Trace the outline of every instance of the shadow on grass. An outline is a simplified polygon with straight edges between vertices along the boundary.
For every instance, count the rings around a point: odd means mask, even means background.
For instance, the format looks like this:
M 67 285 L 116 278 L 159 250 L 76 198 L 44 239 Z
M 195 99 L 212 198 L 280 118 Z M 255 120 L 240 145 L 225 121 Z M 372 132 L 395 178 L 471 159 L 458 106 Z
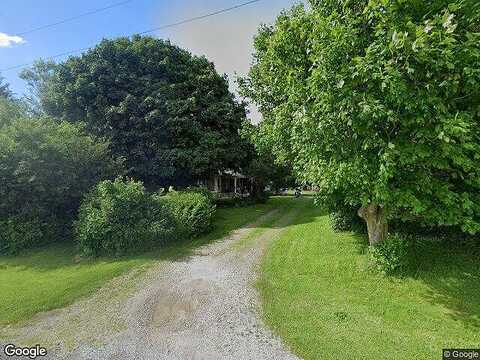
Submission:
M 443 241 L 426 239 L 419 239 L 414 244 L 409 267 L 400 274 L 390 275 L 398 280 L 416 279 L 426 285 L 427 290 L 422 296 L 424 300 L 447 309 L 446 315 L 457 321 L 463 322 L 464 326 L 480 330 L 480 239 Z M 368 237 L 363 234 L 353 234 L 353 245 L 358 254 L 364 255 L 368 254 Z
M 429 288 L 424 298 L 433 304 L 440 305 L 448 309 L 448 316 L 457 321 L 461 321 L 465 326 L 480 329 L 480 241 L 474 241 L 441 241 L 436 242 L 430 241 L 423 241 L 416 245 L 416 255 L 411 276 L 425 283 Z

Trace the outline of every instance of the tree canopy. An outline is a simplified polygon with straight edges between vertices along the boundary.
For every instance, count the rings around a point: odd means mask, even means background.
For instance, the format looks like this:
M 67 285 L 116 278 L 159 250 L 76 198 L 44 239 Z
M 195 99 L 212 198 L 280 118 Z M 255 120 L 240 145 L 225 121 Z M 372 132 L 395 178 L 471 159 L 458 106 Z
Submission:
M 465 232 L 478 233 L 480 229 L 480 3 L 472 0 L 445 1 L 341 0 L 312 1 L 309 8 L 298 6 L 281 14 L 273 26 L 262 26 L 255 40 L 254 63 L 247 78 L 241 80 L 243 94 L 253 100 L 260 108 L 265 120 L 260 127 L 257 146 L 270 148 L 280 161 L 293 164 L 296 174 L 304 180 L 319 186 L 321 197 L 326 203 L 340 200 L 360 208 L 359 213 L 367 222 L 371 244 L 385 239 L 388 218 L 410 219 L 430 224 L 460 226 Z
M 110 141 L 110 148 L 114 155 L 124 157 L 131 176 L 145 182 L 150 187 L 187 183 L 195 179 L 228 168 L 238 168 L 244 157 L 242 149 L 244 145 L 239 135 L 241 124 L 245 117 L 245 107 L 236 101 L 229 89 L 227 77 L 218 75 L 213 64 L 203 57 L 197 57 L 165 41 L 147 37 L 135 36 L 131 38 L 120 38 L 113 40 L 105 40 L 79 57 L 72 57 L 63 63 L 48 68 L 47 84 L 43 86 L 43 94 L 39 97 L 47 114 L 69 121 L 85 121 L 88 130 L 95 134 L 107 137 Z M 34 80 L 38 78 L 34 72 L 25 76 Z M 39 72 L 45 74 L 45 69 Z
M 9 87 L 9 84 L 4 82 L 4 78 L 0 75 L 0 98 L 6 98 L 10 99 L 13 95 Z
M 44 216 L 54 214 L 60 217 L 67 217 L 74 214 L 83 195 L 87 191 L 100 180 L 112 178 L 122 173 L 122 160 L 113 160 L 108 151 L 108 144 L 101 139 L 90 136 L 86 133 L 81 125 L 75 125 L 65 122 L 58 123 L 48 118 L 29 118 L 21 116 L 17 118 L 13 118 L 10 123 L 0 128 L 0 181 L 2 185 L 0 189 L 0 218 L 17 215 L 26 217 L 37 216 Z
M 8 125 L 15 119 L 26 116 L 26 110 L 23 102 L 6 98 L 0 97 L 0 130 L 4 126 Z
M 123 173 L 122 160 L 113 159 L 108 149 L 108 143 L 99 138 L 87 134 L 82 125 L 56 121 L 45 117 L 28 117 L 23 109 L 15 101 L 8 104 L 0 98 L 0 254 L 13 253 L 26 248 L 39 245 L 49 241 L 60 241 L 64 235 L 68 234 L 72 220 L 75 216 L 81 199 L 87 191 L 99 181 L 112 178 Z
M 24 96 L 24 101 L 28 106 L 29 112 L 35 115 L 44 115 L 44 111 L 42 106 L 43 102 L 48 101 L 49 93 L 49 86 L 55 70 L 56 64 L 53 60 L 46 60 L 40 59 L 35 61 L 32 67 L 23 69 L 18 76 L 27 83 L 27 92 Z

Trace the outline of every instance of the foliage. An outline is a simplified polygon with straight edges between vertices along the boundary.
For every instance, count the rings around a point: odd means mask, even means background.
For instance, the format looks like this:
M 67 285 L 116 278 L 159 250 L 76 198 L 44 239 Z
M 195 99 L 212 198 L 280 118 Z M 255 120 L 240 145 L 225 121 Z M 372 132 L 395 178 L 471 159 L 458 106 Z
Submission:
M 287 199 L 272 199 L 267 205 L 258 205 L 254 207 L 230 209 L 219 209 L 215 217 L 213 231 L 187 242 L 173 243 L 169 246 L 155 249 L 141 254 L 133 254 L 116 259 L 108 258 L 82 258 L 76 262 L 78 251 L 70 242 L 52 245 L 26 251 L 16 256 L 0 256 L 0 326 L 11 324 L 20 321 L 28 320 L 38 313 L 63 307 L 76 301 L 80 298 L 91 294 L 101 287 L 109 291 L 107 296 L 101 296 L 105 301 L 96 304 L 98 310 L 109 304 L 112 297 L 118 295 L 119 291 L 118 284 L 112 287 L 108 286 L 108 281 L 121 275 L 131 269 L 141 270 L 147 268 L 160 260 L 175 260 L 182 256 L 188 255 L 197 247 L 223 238 L 243 225 L 254 221 L 282 204 L 278 202 Z M 121 289 L 127 289 L 136 282 L 137 278 L 133 277 L 129 281 L 121 283 Z M 9 330 L 4 326 L 2 332 L 2 336 L 9 337 L 16 327 L 12 326 Z M 77 325 L 72 322 L 72 329 Z
M 6 98 L 7 99 L 11 99 L 13 95 L 9 87 L 9 85 L 8 83 L 4 83 L 4 79 L 0 74 L 0 99 Z
M 2 242 L 7 241 L 10 245 L 0 244 L 0 248 L 8 247 L 12 251 L 19 251 L 21 246 L 28 246 L 43 243 L 48 239 L 53 240 L 56 236 L 45 236 L 49 233 L 67 228 L 63 223 L 73 218 L 83 195 L 98 181 L 109 177 L 121 170 L 121 162 L 113 160 L 109 155 L 107 143 L 86 134 L 81 126 L 63 122 L 57 123 L 47 118 L 20 118 L 12 119 L 10 124 L 0 127 L 0 206 L 0 220 L 4 225 L 1 230 Z M 63 233 L 57 233 L 59 239 Z M 19 239 L 25 235 L 25 240 Z
M 52 60 L 44 60 L 40 59 L 33 64 L 31 68 L 25 68 L 20 72 L 19 77 L 27 83 L 27 93 L 25 96 L 25 100 L 31 113 L 35 115 L 43 115 L 45 114 L 41 105 L 49 98 L 50 85 L 56 68 L 56 63 Z
M 404 235 L 394 234 L 389 236 L 387 240 L 375 246 L 370 247 L 369 252 L 371 262 L 375 269 L 381 273 L 388 275 L 398 274 L 402 274 L 408 269 L 412 259 L 412 239 Z
M 211 229 L 212 223 L 216 208 L 212 200 L 209 196 L 205 195 L 200 192 L 192 192 L 172 192 L 165 198 L 166 203 L 174 218 L 175 219 L 179 234 L 186 236 L 197 236 Z
M 120 38 L 113 40 L 105 40 L 79 57 L 72 57 L 52 68 L 53 74 L 40 89 L 43 109 L 49 114 L 67 121 L 85 121 L 89 131 L 109 139 L 112 153 L 125 158 L 130 176 L 143 181 L 149 189 L 172 185 L 180 186 L 189 185 L 193 178 L 204 177 L 220 170 L 238 168 L 244 159 L 244 144 L 238 133 L 245 116 L 244 106 L 236 101 L 233 94 L 229 91 L 227 78 L 218 74 L 213 64 L 203 57 L 197 57 L 165 41 L 149 37 L 134 36 L 133 38 Z M 35 79 L 45 72 L 34 68 L 28 78 Z
M 237 196 L 235 197 L 222 197 L 215 199 L 215 203 L 217 207 L 222 208 L 242 207 L 251 206 L 260 203 L 265 203 L 261 201 L 259 203 L 258 199 L 251 197 L 243 197 Z
M 15 100 L 0 97 L 0 130 L 3 126 L 11 124 L 12 121 L 16 119 L 21 118 L 26 116 L 26 112 L 22 102 Z
M 19 217 L 11 217 L 4 219 L 0 219 L 0 254 L 15 254 L 24 249 L 38 245 L 47 237 L 44 231 L 44 225 L 38 219 L 26 220 Z
M 293 165 L 295 174 L 307 182 L 318 186 L 325 199 L 340 196 L 344 202 L 365 207 L 372 204 L 371 209 L 389 217 L 435 225 L 460 226 L 465 232 L 480 233 L 480 130 L 479 124 L 480 74 L 480 2 L 471 0 L 403 1 L 384 0 L 362 1 L 330 0 L 326 1 L 311 1 L 311 8 L 299 6 L 280 14 L 274 26 L 262 26 L 255 40 L 254 63 L 247 78 L 241 81 L 242 92 L 259 106 L 264 118 L 257 139 L 257 146 L 271 150 L 279 161 Z
M 245 175 L 252 179 L 253 185 L 253 198 L 265 198 L 264 188 L 268 186 L 275 192 L 277 192 L 282 188 L 294 187 L 295 181 L 291 174 L 291 170 L 286 166 L 275 164 L 273 156 L 270 154 L 264 154 L 262 155 L 258 154 L 251 158 L 247 166 L 245 166 L 243 170 Z
M 114 181 L 104 181 L 99 183 L 85 198 L 80 208 L 78 219 L 75 224 L 75 231 L 80 250 L 86 256 L 113 255 L 121 255 L 129 251 L 141 248 L 154 244 L 163 244 L 171 237 L 175 226 L 174 221 L 167 207 L 152 197 L 145 189 L 142 183 L 131 180 L 125 180 L 118 178 Z
M 331 225 L 334 231 L 351 231 L 352 229 L 352 224 L 351 222 L 352 218 L 349 213 L 347 213 L 339 211 L 335 211 L 335 212 L 330 213 L 330 219 Z
M 198 193 L 206 197 L 210 202 L 214 202 L 216 197 L 214 193 L 212 191 L 208 190 L 208 188 L 204 186 L 191 186 L 187 188 L 186 187 L 185 192 Z
M 333 210 L 330 214 L 330 219 L 332 228 L 336 231 L 351 231 L 359 233 L 365 233 L 365 224 L 358 215 L 356 209 L 350 206 L 344 206 Z
M 315 204 L 328 210 L 329 212 L 330 222 L 334 231 L 352 231 L 358 233 L 366 233 L 365 222 L 358 216 L 358 206 L 347 204 L 345 204 L 339 196 L 326 199 L 320 195 L 316 195 L 314 199 Z
M 260 146 L 256 146 L 259 132 L 259 126 L 254 125 L 246 120 L 243 125 L 241 131 L 242 137 L 251 144 L 248 155 L 249 161 L 242 170 L 244 174 L 248 176 L 252 179 L 254 187 L 254 197 L 261 198 L 265 197 L 263 190 L 268 185 L 274 192 L 278 192 L 281 188 L 287 188 L 295 186 L 295 179 L 292 175 L 292 170 L 290 166 L 276 163 L 275 158 L 270 151 Z
M 2 128 L 0 134 L 0 178 L 3 185 L 0 189 L 0 215 L 27 213 L 69 215 L 75 212 L 82 196 L 87 191 L 99 180 L 110 177 L 121 169 L 121 164 L 110 157 L 107 143 L 86 134 L 81 125 L 73 125 L 63 122 L 58 124 L 49 118 L 29 119 L 20 118 L 14 121 L 9 125 Z

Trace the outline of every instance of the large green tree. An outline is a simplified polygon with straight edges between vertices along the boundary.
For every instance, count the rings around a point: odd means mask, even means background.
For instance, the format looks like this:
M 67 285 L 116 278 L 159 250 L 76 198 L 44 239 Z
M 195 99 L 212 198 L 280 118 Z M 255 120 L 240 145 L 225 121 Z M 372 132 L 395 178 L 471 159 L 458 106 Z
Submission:
M 90 132 L 109 138 L 113 154 L 125 157 L 131 176 L 142 180 L 150 187 L 188 183 L 199 177 L 203 177 L 227 168 L 237 169 L 244 158 L 243 143 L 239 135 L 241 124 L 245 117 L 244 106 L 236 101 L 228 86 L 227 78 L 218 74 L 213 64 L 203 57 L 197 57 L 165 41 L 149 37 L 134 36 L 133 38 L 120 38 L 113 40 L 104 40 L 97 46 L 78 57 L 73 57 L 53 68 L 53 75 L 48 77 L 45 96 L 40 96 L 44 110 L 50 115 L 69 121 L 85 121 Z
M 460 226 L 465 232 L 476 233 L 480 231 L 480 2 L 472 0 L 445 1 L 401 0 L 312 0 L 308 8 L 298 6 L 281 14 L 274 25 L 262 27 L 255 39 L 254 63 L 247 78 L 241 81 L 244 94 L 258 104 L 264 117 L 257 145 L 271 148 L 279 160 L 293 164 L 297 175 L 319 187 L 322 200 L 330 202 L 341 200 L 359 209 L 359 214 L 367 223 L 371 245 L 383 241 L 387 233 L 388 218 L 418 221 L 431 224 Z

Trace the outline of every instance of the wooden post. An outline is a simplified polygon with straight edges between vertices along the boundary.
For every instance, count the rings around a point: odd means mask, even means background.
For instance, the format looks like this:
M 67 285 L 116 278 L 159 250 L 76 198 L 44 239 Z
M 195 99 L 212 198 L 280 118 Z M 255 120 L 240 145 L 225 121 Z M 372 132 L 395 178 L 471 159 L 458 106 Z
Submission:
M 234 177 L 234 193 L 237 194 L 237 177 Z

